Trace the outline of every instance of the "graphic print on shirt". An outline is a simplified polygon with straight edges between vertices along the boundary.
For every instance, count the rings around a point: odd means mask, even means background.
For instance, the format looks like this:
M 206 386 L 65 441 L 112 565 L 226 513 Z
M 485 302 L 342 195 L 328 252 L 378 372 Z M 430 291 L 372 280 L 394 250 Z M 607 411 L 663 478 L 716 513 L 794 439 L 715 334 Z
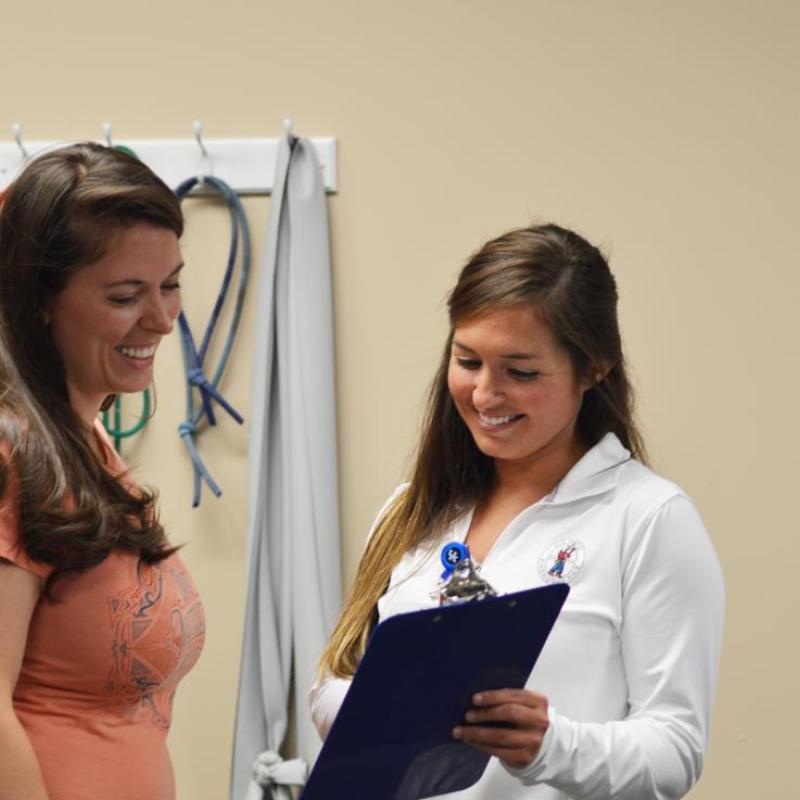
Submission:
M 585 547 L 579 539 L 563 539 L 551 544 L 541 555 L 538 561 L 538 571 L 542 579 L 547 583 L 554 583 L 565 582 L 571 584 L 576 580 L 584 565 Z
M 203 644 L 205 627 L 202 606 L 197 592 L 182 565 L 169 559 L 165 562 L 150 564 L 140 561 L 136 570 L 137 583 L 128 590 L 109 597 L 112 633 L 112 665 L 105 689 L 107 693 L 120 698 L 119 713 L 131 717 L 140 709 L 145 709 L 155 723 L 166 729 L 170 725 L 172 701 L 177 684 L 198 659 Z

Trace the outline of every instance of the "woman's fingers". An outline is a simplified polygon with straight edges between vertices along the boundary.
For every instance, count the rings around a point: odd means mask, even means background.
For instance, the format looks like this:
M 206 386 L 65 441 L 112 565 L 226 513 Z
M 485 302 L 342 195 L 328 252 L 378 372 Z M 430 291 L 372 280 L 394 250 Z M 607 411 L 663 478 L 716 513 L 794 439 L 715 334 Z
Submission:
M 499 705 L 506 703 L 515 703 L 534 708 L 538 707 L 542 705 L 547 706 L 547 699 L 544 695 L 524 689 L 504 689 L 498 690 L 485 691 L 477 693 L 471 698 L 475 707 Z
M 544 733 L 507 729 L 489 728 L 477 726 L 459 726 L 452 731 L 455 738 L 490 755 L 498 757 L 513 767 L 521 768 L 531 763 L 540 749 Z
M 457 726 L 454 730 L 454 736 L 465 743 L 487 747 L 512 749 L 526 747 L 533 738 L 530 732 L 512 728 L 502 728 L 475 726 L 468 725 L 466 726 Z
M 546 718 L 546 714 L 539 709 L 515 703 L 503 703 L 503 704 L 482 708 L 473 708 L 467 711 L 465 717 L 467 722 L 471 724 L 478 724 L 486 722 L 505 722 L 510 723 L 517 727 L 529 727 Z
M 546 696 L 522 689 L 505 689 L 478 693 L 473 698 L 474 707 L 466 711 L 467 724 L 458 726 L 453 730 L 453 737 L 496 757 L 515 767 L 525 766 L 535 758 L 540 748 L 549 723 L 547 711 L 548 703 Z M 484 723 L 502 723 L 499 726 Z

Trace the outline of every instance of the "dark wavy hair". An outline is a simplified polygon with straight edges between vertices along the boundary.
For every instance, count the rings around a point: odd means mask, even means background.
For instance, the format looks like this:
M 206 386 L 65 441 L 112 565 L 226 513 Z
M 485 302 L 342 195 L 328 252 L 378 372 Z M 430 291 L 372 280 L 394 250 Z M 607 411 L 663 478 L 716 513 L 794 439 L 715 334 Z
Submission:
M 601 251 L 576 233 L 551 223 L 513 230 L 484 244 L 468 261 L 448 299 L 450 331 L 431 390 L 409 486 L 390 507 L 377 526 L 361 560 L 350 595 L 321 660 L 320 670 L 344 677 L 353 674 L 377 618 L 376 606 L 392 571 L 404 554 L 437 534 L 493 488 L 495 478 L 494 461 L 480 451 L 457 410 L 449 391 L 447 378 L 454 330 L 459 324 L 499 307 L 532 307 L 568 353 L 577 379 L 599 376 L 584 393 L 576 425 L 577 434 L 588 448 L 612 431 L 640 461 L 646 461 L 645 450 L 633 416 L 633 397 L 625 366 L 618 323 L 616 282 Z
M 86 570 L 102 562 L 114 549 L 136 553 L 147 562 L 157 562 L 175 551 L 168 544 L 157 515 L 155 492 L 129 488 L 108 472 L 91 444 L 91 434 L 70 405 L 64 367 L 51 336 L 44 312 L 47 301 L 64 289 L 76 271 L 101 259 L 115 234 L 142 221 L 168 229 L 180 237 L 183 231 L 182 211 L 172 191 L 145 165 L 125 152 L 91 143 L 80 143 L 48 152 L 32 160 L 4 194 L 0 211 L 0 480 L 0 495 L 5 499 L 15 487 L 18 505 L 20 543 L 30 558 L 54 566 L 44 590 L 51 598 L 54 581 L 66 573 Z

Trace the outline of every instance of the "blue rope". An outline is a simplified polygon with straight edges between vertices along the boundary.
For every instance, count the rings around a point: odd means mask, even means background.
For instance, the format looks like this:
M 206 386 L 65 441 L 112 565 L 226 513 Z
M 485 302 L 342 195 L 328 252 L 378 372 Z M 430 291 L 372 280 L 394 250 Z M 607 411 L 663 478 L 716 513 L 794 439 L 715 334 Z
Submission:
M 223 181 L 212 176 L 202 178 L 192 177 L 180 184 L 174 192 L 181 201 L 202 181 L 222 196 L 228 207 L 231 219 L 231 240 L 228 258 L 223 280 L 202 339 L 198 348 L 185 314 L 181 311 L 178 318 L 186 376 L 186 419 L 178 425 L 178 432 L 193 463 L 193 508 L 200 504 L 202 480 L 217 497 L 223 493 L 200 458 L 195 441 L 201 419 L 205 416 L 210 426 L 218 424 L 212 403 L 217 403 L 240 425 L 244 419 L 223 396 L 218 387 L 229 358 L 241 318 L 249 271 L 251 250 L 249 230 L 245 211 L 236 193 Z M 242 247 L 241 267 L 233 312 L 223 350 L 216 368 L 210 379 L 204 366 L 221 311 L 230 288 L 238 254 L 240 235 Z M 201 408 L 195 409 L 194 388 L 200 392 Z

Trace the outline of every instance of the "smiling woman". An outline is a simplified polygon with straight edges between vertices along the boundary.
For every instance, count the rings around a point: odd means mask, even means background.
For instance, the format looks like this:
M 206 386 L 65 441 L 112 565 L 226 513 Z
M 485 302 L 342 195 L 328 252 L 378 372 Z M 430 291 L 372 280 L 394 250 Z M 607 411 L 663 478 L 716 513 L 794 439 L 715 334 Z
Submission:
M 120 393 L 141 391 L 151 383 L 153 362 L 160 341 L 172 328 L 180 307 L 178 276 L 182 266 L 179 242 L 184 223 L 174 194 L 145 165 L 119 151 L 87 143 L 52 151 L 32 161 L 8 191 L 0 215 L 0 798 L 77 800 L 89 797 L 172 799 L 175 791 L 165 742 L 176 684 L 198 659 L 204 636 L 203 610 L 193 584 L 159 522 L 154 493 L 135 483 L 110 445 L 96 414 Z
M 572 591 L 525 689 L 480 685 L 462 719 L 453 719 L 453 738 L 492 756 L 482 777 L 472 787 L 445 795 L 451 800 L 635 800 L 681 798 L 699 777 L 708 735 L 721 638 L 724 596 L 719 564 L 698 512 L 680 488 L 649 471 L 634 416 L 617 318 L 617 285 L 601 252 L 579 235 L 554 224 L 514 230 L 487 243 L 469 259 L 449 297 L 450 333 L 432 387 L 418 451 L 409 481 L 396 491 L 376 520 L 349 597 L 322 659 L 319 679 L 311 694 L 312 715 L 323 737 L 333 723 L 374 626 L 390 616 L 435 605 L 440 595 L 440 550 L 454 541 L 466 544 L 486 581 L 502 595 L 555 582 L 569 583 Z

